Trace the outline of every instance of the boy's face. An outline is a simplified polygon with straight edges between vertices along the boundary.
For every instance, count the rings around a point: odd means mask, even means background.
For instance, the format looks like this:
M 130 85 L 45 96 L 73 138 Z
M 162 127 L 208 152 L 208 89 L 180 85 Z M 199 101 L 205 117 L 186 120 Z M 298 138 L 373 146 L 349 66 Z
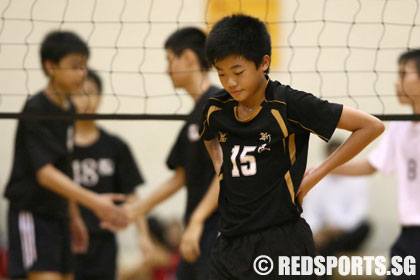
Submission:
M 239 102 L 246 102 L 259 88 L 262 82 L 265 82 L 264 73 L 268 68 L 270 60 L 269 56 L 265 56 L 261 65 L 257 68 L 254 62 L 238 56 L 232 55 L 216 62 L 215 65 L 221 83 L 224 88 L 232 97 L 234 99 Z
M 63 57 L 57 64 L 53 63 L 49 63 L 48 73 L 52 82 L 54 86 L 58 92 L 62 92 L 68 94 L 72 94 L 79 93 L 82 88 L 84 79 L 86 75 L 86 71 L 87 57 L 83 55 L 71 53 Z
M 419 104 L 420 102 L 420 79 L 418 71 L 416 65 L 414 61 L 411 60 L 399 65 L 399 75 L 396 84 L 396 89 L 399 100 L 401 104 L 408 104 L 413 105 L 414 103 Z
M 181 88 L 185 87 L 186 81 L 187 83 L 189 68 L 188 70 L 187 64 L 183 56 L 177 56 L 172 50 L 168 49 L 166 49 L 167 67 L 167 73 L 170 77 L 175 88 Z
M 97 85 L 94 81 L 90 80 L 92 79 L 86 78 L 83 84 L 83 90 L 81 93 L 77 94 L 71 96 L 72 101 L 76 108 L 76 112 L 80 114 L 91 114 L 96 113 L 98 107 L 100 102 L 100 95 L 99 90 Z

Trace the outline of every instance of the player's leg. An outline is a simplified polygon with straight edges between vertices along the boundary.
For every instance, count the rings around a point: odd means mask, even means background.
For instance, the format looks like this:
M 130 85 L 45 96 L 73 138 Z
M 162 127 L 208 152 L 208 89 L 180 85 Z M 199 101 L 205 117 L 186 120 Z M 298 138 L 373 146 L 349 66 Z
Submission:
M 63 275 L 59 273 L 55 272 L 29 272 L 27 278 L 29 280 L 63 280 Z
M 420 267 L 419 263 L 420 259 L 420 227 L 404 227 L 398 238 L 391 248 L 391 258 L 395 256 L 399 256 L 403 258 L 409 256 L 413 256 L 416 260 L 416 276 L 412 276 L 410 277 L 402 275 L 400 276 L 395 275 L 395 276 L 391 275 L 386 278 L 387 280 L 400 279 L 406 279 L 404 278 L 413 279 L 420 279 Z
M 213 248 L 216 241 L 217 236 L 218 232 L 218 227 L 217 223 L 207 223 L 204 228 L 202 237 L 200 241 L 200 248 L 201 254 L 194 264 L 193 271 L 194 269 L 194 279 L 201 280 L 208 280 L 210 273 L 210 259 L 211 251 Z
M 220 236 L 217 240 L 212 253 L 211 262 L 210 280 L 230 279 L 253 280 L 261 279 L 261 276 L 254 269 L 254 262 L 258 256 L 268 256 L 273 262 L 273 266 L 270 274 L 263 277 L 266 279 L 279 279 L 279 270 L 277 265 L 279 256 L 308 256 L 315 257 L 315 248 L 310 228 L 302 218 L 297 221 L 280 226 L 272 227 L 262 231 L 231 238 Z M 317 279 L 312 275 L 308 276 L 287 276 L 287 279 Z
M 13 278 L 43 279 L 62 279 L 63 274 L 71 272 L 71 264 L 64 264 L 71 260 L 70 243 L 70 238 L 68 226 L 68 221 L 49 217 L 29 212 L 9 209 L 9 230 L 11 254 L 10 265 L 10 277 Z
M 82 257 L 85 262 L 83 269 L 83 276 L 81 279 L 91 279 L 112 280 L 116 280 L 117 254 L 117 245 L 115 236 L 111 233 L 107 234 L 94 234 L 89 235 L 89 248 L 87 253 Z M 76 277 L 76 280 L 79 280 L 79 278 Z M 78 275 L 76 272 L 76 276 Z
M 74 279 L 74 274 L 72 273 L 68 273 L 70 274 L 64 274 L 63 276 L 63 280 L 74 280 L 75 278 Z

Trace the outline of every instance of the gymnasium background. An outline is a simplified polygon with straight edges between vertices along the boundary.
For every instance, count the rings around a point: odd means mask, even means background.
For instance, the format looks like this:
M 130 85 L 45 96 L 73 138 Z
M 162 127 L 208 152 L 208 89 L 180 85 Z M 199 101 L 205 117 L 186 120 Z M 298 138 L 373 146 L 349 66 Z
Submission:
M 252 14 L 267 22 L 272 35 L 273 55 L 271 78 L 330 100 L 348 105 L 375 114 L 410 114 L 409 108 L 400 106 L 395 97 L 394 84 L 397 69 L 396 60 L 399 54 L 409 48 L 419 47 L 418 1 L 380 0 L 209 0 L 13 0 L 1 0 L 0 5 L 0 113 L 19 112 L 27 97 L 45 87 L 47 81 L 41 70 L 39 59 L 39 43 L 48 31 L 58 28 L 77 32 L 91 47 L 90 67 L 97 70 L 104 81 L 104 96 L 99 113 L 122 114 L 187 114 L 193 104 L 185 92 L 174 89 L 165 72 L 166 66 L 165 54 L 162 46 L 167 36 L 177 28 L 194 25 L 208 30 L 208 26 L 223 15 L 240 11 Z M 109 131 L 123 137 L 129 144 L 147 182 L 139 190 L 139 195 L 146 196 L 172 173 L 165 166 L 167 154 L 184 122 L 171 120 L 99 120 L 100 125 Z M 370 218 L 374 226 L 373 232 L 365 247 L 365 253 L 369 255 L 388 255 L 388 249 L 398 233 L 395 179 L 376 174 L 370 180 Z M 2 194 L 10 173 L 14 139 L 17 121 L 13 119 L 0 119 L 0 190 Z M 152 211 L 158 216 L 167 219 L 181 219 L 184 211 L 185 191 L 183 190 Z M 127 265 L 139 258 L 135 228 L 131 228 L 120 234 L 121 261 Z M 323 159 L 324 141 L 312 136 L 310 146 L 309 165 L 316 164 Z M 0 242 L 5 243 L 7 202 L 0 198 Z M 213 71 L 210 78 L 219 86 L 218 78 Z M 360 155 L 364 158 L 376 142 Z M 334 134 L 345 138 L 346 133 Z

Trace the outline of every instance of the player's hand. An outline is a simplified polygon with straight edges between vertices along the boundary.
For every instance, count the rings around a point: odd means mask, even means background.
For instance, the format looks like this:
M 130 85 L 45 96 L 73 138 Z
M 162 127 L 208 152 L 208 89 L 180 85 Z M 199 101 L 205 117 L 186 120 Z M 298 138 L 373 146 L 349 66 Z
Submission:
M 87 228 L 81 217 L 74 217 L 70 219 L 70 226 L 72 241 L 72 252 L 75 254 L 79 254 L 86 253 L 88 249 L 89 243 L 89 237 Z
M 313 173 L 316 169 L 316 167 L 308 167 L 305 172 L 302 180 L 297 192 L 296 197 L 298 201 L 299 205 L 302 205 L 303 201 L 304 198 L 309 191 L 315 184 Z
M 202 235 L 203 229 L 203 222 L 196 222 L 191 220 L 186 229 L 181 239 L 180 250 L 182 255 L 185 260 L 189 262 L 193 262 L 197 260 L 201 253 L 200 250 L 200 240 Z
M 127 196 L 120 194 L 113 194 L 100 194 L 98 195 L 96 211 L 94 211 L 97 216 L 103 221 L 107 222 L 112 225 L 116 229 L 121 230 L 126 228 L 129 223 L 129 217 L 125 209 L 114 204 L 114 202 L 120 202 L 125 200 Z

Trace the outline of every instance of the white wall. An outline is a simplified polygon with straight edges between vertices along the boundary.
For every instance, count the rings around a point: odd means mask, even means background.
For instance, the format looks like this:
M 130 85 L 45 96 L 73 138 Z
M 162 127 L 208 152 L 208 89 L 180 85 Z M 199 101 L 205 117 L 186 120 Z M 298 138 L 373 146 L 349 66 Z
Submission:
M 75 31 L 88 41 L 92 51 L 90 66 L 98 70 L 105 83 L 105 94 L 100 111 L 104 113 L 187 113 L 192 104 L 183 91 L 177 91 L 180 96 L 172 95 L 175 91 L 164 72 L 166 67 L 165 56 L 162 46 L 165 39 L 177 27 L 192 25 L 204 27 L 206 1 L 188 0 L 145 0 L 109 1 L 65 0 L 0 1 L 0 13 L 4 18 L 0 23 L 0 112 L 18 112 L 28 93 L 34 93 L 45 86 L 46 80 L 40 69 L 38 53 L 39 44 L 46 32 L 59 27 Z M 408 113 L 409 109 L 399 106 L 394 95 L 393 83 L 396 77 L 396 61 L 398 54 L 408 47 L 418 47 L 419 28 L 409 28 L 412 22 L 419 23 L 418 18 L 414 19 L 415 1 L 398 1 L 362 0 L 359 8 L 357 0 L 336 0 L 332 1 L 314 0 L 279 0 L 278 18 L 281 41 L 272 43 L 283 51 L 277 67 L 272 69 L 271 78 L 334 101 L 372 113 Z M 166 157 L 182 123 L 178 121 L 99 121 L 103 127 L 122 136 L 130 145 L 141 167 L 147 182 L 140 191 L 141 195 L 146 195 L 171 174 L 165 166 Z M 395 181 L 378 175 L 372 178 L 371 217 L 375 225 L 375 230 L 367 249 L 374 254 L 385 254 L 398 231 L 396 212 L 396 198 Z M 10 171 L 16 120 L 0 120 L 0 190 L 6 184 Z M 184 210 L 185 192 L 183 191 L 155 209 L 156 214 L 167 217 L 181 217 Z M 323 142 L 312 137 L 309 164 L 315 164 L 322 159 Z M 5 200 L 0 203 L 2 230 L 5 226 Z M 357 97 L 357 104 L 347 97 L 348 93 Z M 218 83 L 213 72 L 212 76 L 213 82 Z M 383 107 L 377 95 L 382 95 Z M 374 144 L 360 156 L 365 156 Z M 378 24 L 360 24 L 367 21 Z M 324 25 L 320 18 L 328 20 Z M 155 96 L 169 94 L 165 98 Z M 358 23 L 351 26 L 353 19 Z M 126 233 L 132 239 L 132 233 Z

